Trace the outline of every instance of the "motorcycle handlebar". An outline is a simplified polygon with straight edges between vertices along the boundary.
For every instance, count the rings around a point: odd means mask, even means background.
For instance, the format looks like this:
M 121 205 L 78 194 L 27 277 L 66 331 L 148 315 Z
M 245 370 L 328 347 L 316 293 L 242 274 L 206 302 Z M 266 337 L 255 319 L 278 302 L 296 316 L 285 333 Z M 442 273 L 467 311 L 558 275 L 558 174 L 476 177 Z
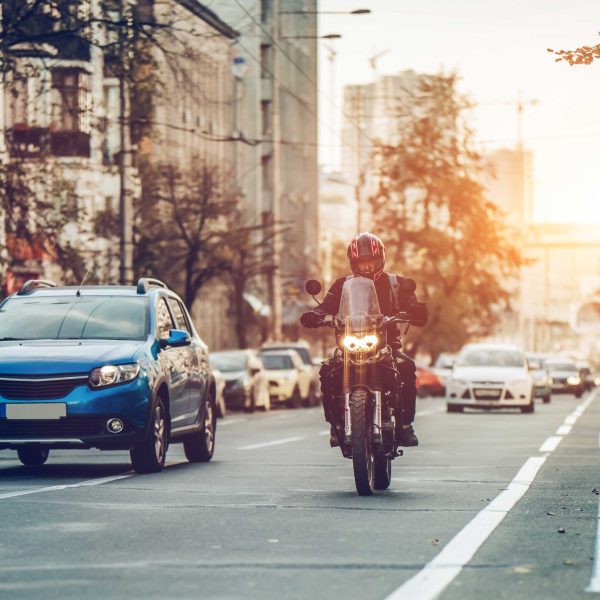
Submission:
M 408 324 L 411 322 L 411 318 L 409 314 L 405 312 L 400 312 L 393 316 L 389 317 L 384 317 L 381 326 L 386 326 L 393 323 L 404 323 Z M 337 328 L 338 324 L 338 321 L 336 317 L 328 315 L 328 316 L 322 318 L 320 322 L 316 327 L 324 327 Z

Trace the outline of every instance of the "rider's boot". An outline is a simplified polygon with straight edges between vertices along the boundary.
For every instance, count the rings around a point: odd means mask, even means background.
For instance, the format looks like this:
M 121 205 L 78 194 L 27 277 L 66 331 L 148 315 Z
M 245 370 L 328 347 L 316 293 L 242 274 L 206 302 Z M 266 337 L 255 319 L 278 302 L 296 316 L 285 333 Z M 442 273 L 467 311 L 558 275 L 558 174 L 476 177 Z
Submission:
M 396 442 L 399 446 L 407 447 L 411 447 L 418 446 L 419 442 L 417 437 L 411 424 L 407 425 L 402 425 L 397 429 L 396 436 L 397 437 Z
M 333 447 L 338 447 L 340 446 L 337 435 L 336 434 L 336 428 L 332 423 L 330 430 L 330 446 Z

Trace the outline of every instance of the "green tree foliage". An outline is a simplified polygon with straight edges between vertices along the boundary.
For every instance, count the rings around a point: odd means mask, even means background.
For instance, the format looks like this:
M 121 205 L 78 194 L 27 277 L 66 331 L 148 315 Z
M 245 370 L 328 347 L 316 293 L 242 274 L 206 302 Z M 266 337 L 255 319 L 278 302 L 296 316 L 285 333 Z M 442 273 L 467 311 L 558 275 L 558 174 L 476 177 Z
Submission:
M 408 349 L 413 355 L 420 349 L 435 356 L 443 350 L 455 350 L 471 338 L 488 335 L 492 332 L 502 310 L 510 304 L 509 282 L 523 263 L 523 258 L 496 205 L 487 199 L 481 182 L 484 166 L 482 157 L 473 148 L 472 133 L 464 119 L 467 99 L 456 91 L 457 75 L 421 76 L 418 88 L 406 101 L 403 113 L 398 119 L 398 139 L 393 145 L 375 144 L 372 169 L 378 190 L 371 198 L 375 226 L 386 244 L 388 262 L 387 269 L 413 278 L 418 282 L 417 295 L 429 304 L 430 320 L 426 328 L 413 330 Z

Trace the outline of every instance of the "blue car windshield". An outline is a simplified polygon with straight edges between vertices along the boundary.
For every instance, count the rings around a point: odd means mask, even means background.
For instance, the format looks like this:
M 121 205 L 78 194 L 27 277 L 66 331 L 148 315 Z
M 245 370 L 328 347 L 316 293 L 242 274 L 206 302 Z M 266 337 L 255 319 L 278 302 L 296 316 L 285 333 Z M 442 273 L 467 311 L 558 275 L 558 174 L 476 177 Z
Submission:
M 82 339 L 146 340 L 148 333 L 148 304 L 146 298 L 114 296 L 83 296 L 79 297 L 51 296 L 25 298 L 12 298 L 6 301 L 0 309 L 0 341 L 13 340 Z

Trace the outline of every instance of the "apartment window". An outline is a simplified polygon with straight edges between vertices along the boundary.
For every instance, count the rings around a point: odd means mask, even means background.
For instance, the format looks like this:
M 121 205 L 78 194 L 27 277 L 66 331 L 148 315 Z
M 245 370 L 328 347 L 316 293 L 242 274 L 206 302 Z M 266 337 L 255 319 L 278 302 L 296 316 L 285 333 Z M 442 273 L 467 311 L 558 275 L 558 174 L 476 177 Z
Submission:
M 271 13 L 271 0 L 261 0 L 261 19 L 262 23 L 267 23 L 270 21 Z
M 272 76 L 272 67 L 271 54 L 272 50 L 270 45 L 263 44 L 265 45 L 261 45 L 261 62 L 261 78 L 267 78 Z
M 269 155 L 263 155 L 261 162 L 262 164 L 262 184 L 263 190 L 271 190 L 273 187 L 273 172 L 272 157 L 269 153 Z
M 262 132 L 263 136 L 267 136 L 271 134 L 271 102 L 267 100 L 265 101 L 261 101 L 262 125 Z
M 89 123 L 90 95 L 89 74 L 82 70 L 69 68 L 70 69 L 56 69 L 52 71 L 52 119 L 51 117 L 52 127 L 55 131 L 72 132 L 82 132 L 89 133 Z

